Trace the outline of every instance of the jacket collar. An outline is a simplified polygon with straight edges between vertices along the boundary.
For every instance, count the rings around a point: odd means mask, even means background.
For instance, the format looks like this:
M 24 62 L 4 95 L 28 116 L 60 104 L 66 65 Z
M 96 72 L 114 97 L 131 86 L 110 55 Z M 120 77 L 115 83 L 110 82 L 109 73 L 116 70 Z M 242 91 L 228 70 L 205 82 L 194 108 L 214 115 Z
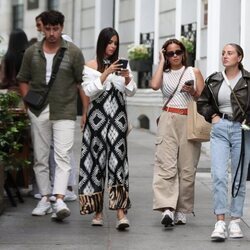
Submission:
M 220 72 L 216 72 L 214 73 L 209 77 L 209 81 L 215 81 L 222 82 L 224 78 L 223 77 L 222 73 Z M 247 78 L 250 79 L 250 72 L 249 72 L 244 69 L 242 69 L 241 72 L 242 72 L 242 76 L 243 78 Z
M 61 41 L 60 48 L 68 49 L 66 48 L 68 48 L 68 42 L 62 38 L 61 37 Z M 45 39 L 44 37 L 42 41 L 37 42 L 37 46 L 40 52 L 42 51 L 42 46 L 45 40 Z

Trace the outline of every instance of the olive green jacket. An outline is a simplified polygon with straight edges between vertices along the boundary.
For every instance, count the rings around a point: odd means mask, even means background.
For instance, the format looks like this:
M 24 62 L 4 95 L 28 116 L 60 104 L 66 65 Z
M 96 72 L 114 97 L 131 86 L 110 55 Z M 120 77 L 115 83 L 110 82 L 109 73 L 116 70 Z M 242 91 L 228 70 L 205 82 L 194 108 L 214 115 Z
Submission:
M 57 120 L 66 119 L 75 120 L 77 113 L 77 95 L 78 89 L 76 85 L 82 83 L 82 75 L 84 63 L 84 58 L 80 49 L 72 43 L 61 39 L 61 47 L 66 49 L 54 82 L 50 90 L 46 101 L 43 107 L 38 110 L 31 107 L 28 108 L 38 117 L 49 103 L 50 109 L 50 120 Z M 46 59 L 42 47 L 44 40 L 34 44 L 25 51 L 21 67 L 17 77 L 18 82 L 25 82 L 29 84 L 29 89 L 36 91 L 40 93 L 45 93 L 48 87 L 46 83 Z M 53 68 L 58 55 L 59 49 L 53 60 Z

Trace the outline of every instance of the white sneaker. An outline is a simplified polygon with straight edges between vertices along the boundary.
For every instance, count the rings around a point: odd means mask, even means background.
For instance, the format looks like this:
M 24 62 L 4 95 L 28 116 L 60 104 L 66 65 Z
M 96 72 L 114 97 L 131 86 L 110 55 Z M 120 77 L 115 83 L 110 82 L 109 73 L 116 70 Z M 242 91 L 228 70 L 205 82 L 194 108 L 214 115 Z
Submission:
M 42 199 L 42 195 L 39 193 L 35 194 L 34 193 L 34 198 L 37 199 L 41 200 Z
M 77 199 L 77 195 L 73 192 L 75 191 L 71 191 L 67 189 L 64 199 L 65 203 L 67 201 L 74 201 Z
M 240 227 L 239 222 L 240 224 L 240 219 L 234 219 L 236 220 L 231 220 L 228 227 L 229 233 L 229 237 L 232 238 L 242 238 L 243 236 L 243 234 Z
M 60 222 L 63 220 L 59 218 L 58 218 L 55 212 L 53 212 L 51 216 L 51 220 Z
M 55 202 L 56 200 L 56 196 L 53 195 L 49 197 L 49 198 L 51 202 Z
M 69 216 L 70 216 L 70 211 L 69 209 L 62 199 L 57 199 L 55 203 L 53 204 L 53 208 L 58 220 L 62 220 Z
M 186 224 L 186 214 L 182 212 L 175 212 L 174 219 L 175 226 L 176 225 L 182 225 Z
M 214 231 L 212 232 L 211 236 L 211 240 L 213 241 L 222 242 L 220 241 L 225 241 L 226 237 L 227 239 L 226 223 L 224 221 L 220 220 L 216 222 Z
M 32 212 L 32 215 L 35 216 L 41 216 L 45 215 L 49 213 L 52 213 L 52 209 L 51 204 L 48 200 L 47 202 L 47 198 L 45 195 L 38 203 L 36 207 Z
M 173 227 L 174 225 L 174 216 L 173 212 L 168 209 L 166 210 L 162 213 L 162 217 L 161 224 L 165 225 L 165 227 Z

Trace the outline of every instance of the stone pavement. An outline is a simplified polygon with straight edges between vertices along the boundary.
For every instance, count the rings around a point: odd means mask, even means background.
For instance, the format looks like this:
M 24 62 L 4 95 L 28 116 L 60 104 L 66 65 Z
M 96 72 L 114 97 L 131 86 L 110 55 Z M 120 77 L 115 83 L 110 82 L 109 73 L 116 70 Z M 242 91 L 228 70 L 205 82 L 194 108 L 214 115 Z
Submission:
M 108 210 L 106 200 L 104 208 L 104 227 L 92 227 L 90 224 L 92 216 L 81 216 L 79 213 L 78 201 L 68 203 L 69 208 L 71 209 L 72 215 L 63 222 L 60 223 L 51 221 L 50 215 L 39 217 L 32 217 L 30 213 L 38 201 L 30 197 L 25 197 L 25 203 L 20 204 L 16 207 L 7 206 L 4 213 L 0 218 L 0 250 L 44 250 L 58 249 L 63 250 L 79 249 L 90 250 L 154 250 L 167 249 L 187 250 L 226 249 L 249 249 L 250 243 L 250 181 L 247 185 L 247 197 L 245 205 L 245 214 L 243 218 L 242 226 L 245 236 L 242 240 L 227 240 L 223 243 L 214 243 L 210 241 L 210 235 L 215 223 L 215 218 L 212 211 L 211 183 L 209 169 L 209 157 L 203 150 L 198 169 L 196 182 L 195 215 L 188 215 L 188 223 L 185 225 L 177 226 L 172 230 L 165 230 L 160 223 L 161 215 L 159 212 L 152 211 L 152 181 L 154 150 L 154 135 L 145 130 L 139 129 L 133 129 L 128 138 L 129 144 L 130 180 L 130 195 L 133 207 L 129 210 L 128 217 L 131 223 L 131 227 L 126 232 L 119 232 L 115 229 L 116 215 L 114 211 Z M 74 150 L 76 155 L 76 159 L 79 159 L 81 135 L 79 127 L 76 134 L 76 141 Z

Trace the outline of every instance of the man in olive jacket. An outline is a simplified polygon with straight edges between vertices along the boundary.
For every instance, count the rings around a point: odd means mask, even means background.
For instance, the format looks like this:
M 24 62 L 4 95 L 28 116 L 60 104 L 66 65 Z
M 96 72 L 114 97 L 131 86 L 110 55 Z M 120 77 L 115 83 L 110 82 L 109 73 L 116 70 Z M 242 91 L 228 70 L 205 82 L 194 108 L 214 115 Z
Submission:
M 84 58 L 81 50 L 72 43 L 62 39 L 62 34 L 64 19 L 64 15 L 57 11 L 44 11 L 41 17 L 44 28 L 45 37 L 42 41 L 35 44 L 26 50 L 23 60 L 22 65 L 17 77 L 19 84 L 21 93 L 24 98 L 29 89 L 41 94 L 46 92 L 52 71 L 61 49 L 64 49 L 64 55 L 60 65 L 54 82 L 50 89 L 49 93 L 43 106 L 38 108 L 27 105 L 27 111 L 31 121 L 31 129 L 34 152 L 34 170 L 39 190 L 42 196 L 36 207 L 32 212 L 32 215 L 41 216 L 52 212 L 53 207 L 56 219 L 62 220 L 70 215 L 70 211 L 63 200 L 66 190 L 71 169 L 70 160 L 70 156 L 74 141 L 75 122 L 77 113 L 77 96 L 79 85 L 82 81 L 82 74 L 84 62 Z M 51 185 L 49 177 L 49 154 L 53 135 L 56 167 L 54 184 L 52 194 L 56 196 L 56 201 L 52 207 L 49 199 L 51 192 Z

